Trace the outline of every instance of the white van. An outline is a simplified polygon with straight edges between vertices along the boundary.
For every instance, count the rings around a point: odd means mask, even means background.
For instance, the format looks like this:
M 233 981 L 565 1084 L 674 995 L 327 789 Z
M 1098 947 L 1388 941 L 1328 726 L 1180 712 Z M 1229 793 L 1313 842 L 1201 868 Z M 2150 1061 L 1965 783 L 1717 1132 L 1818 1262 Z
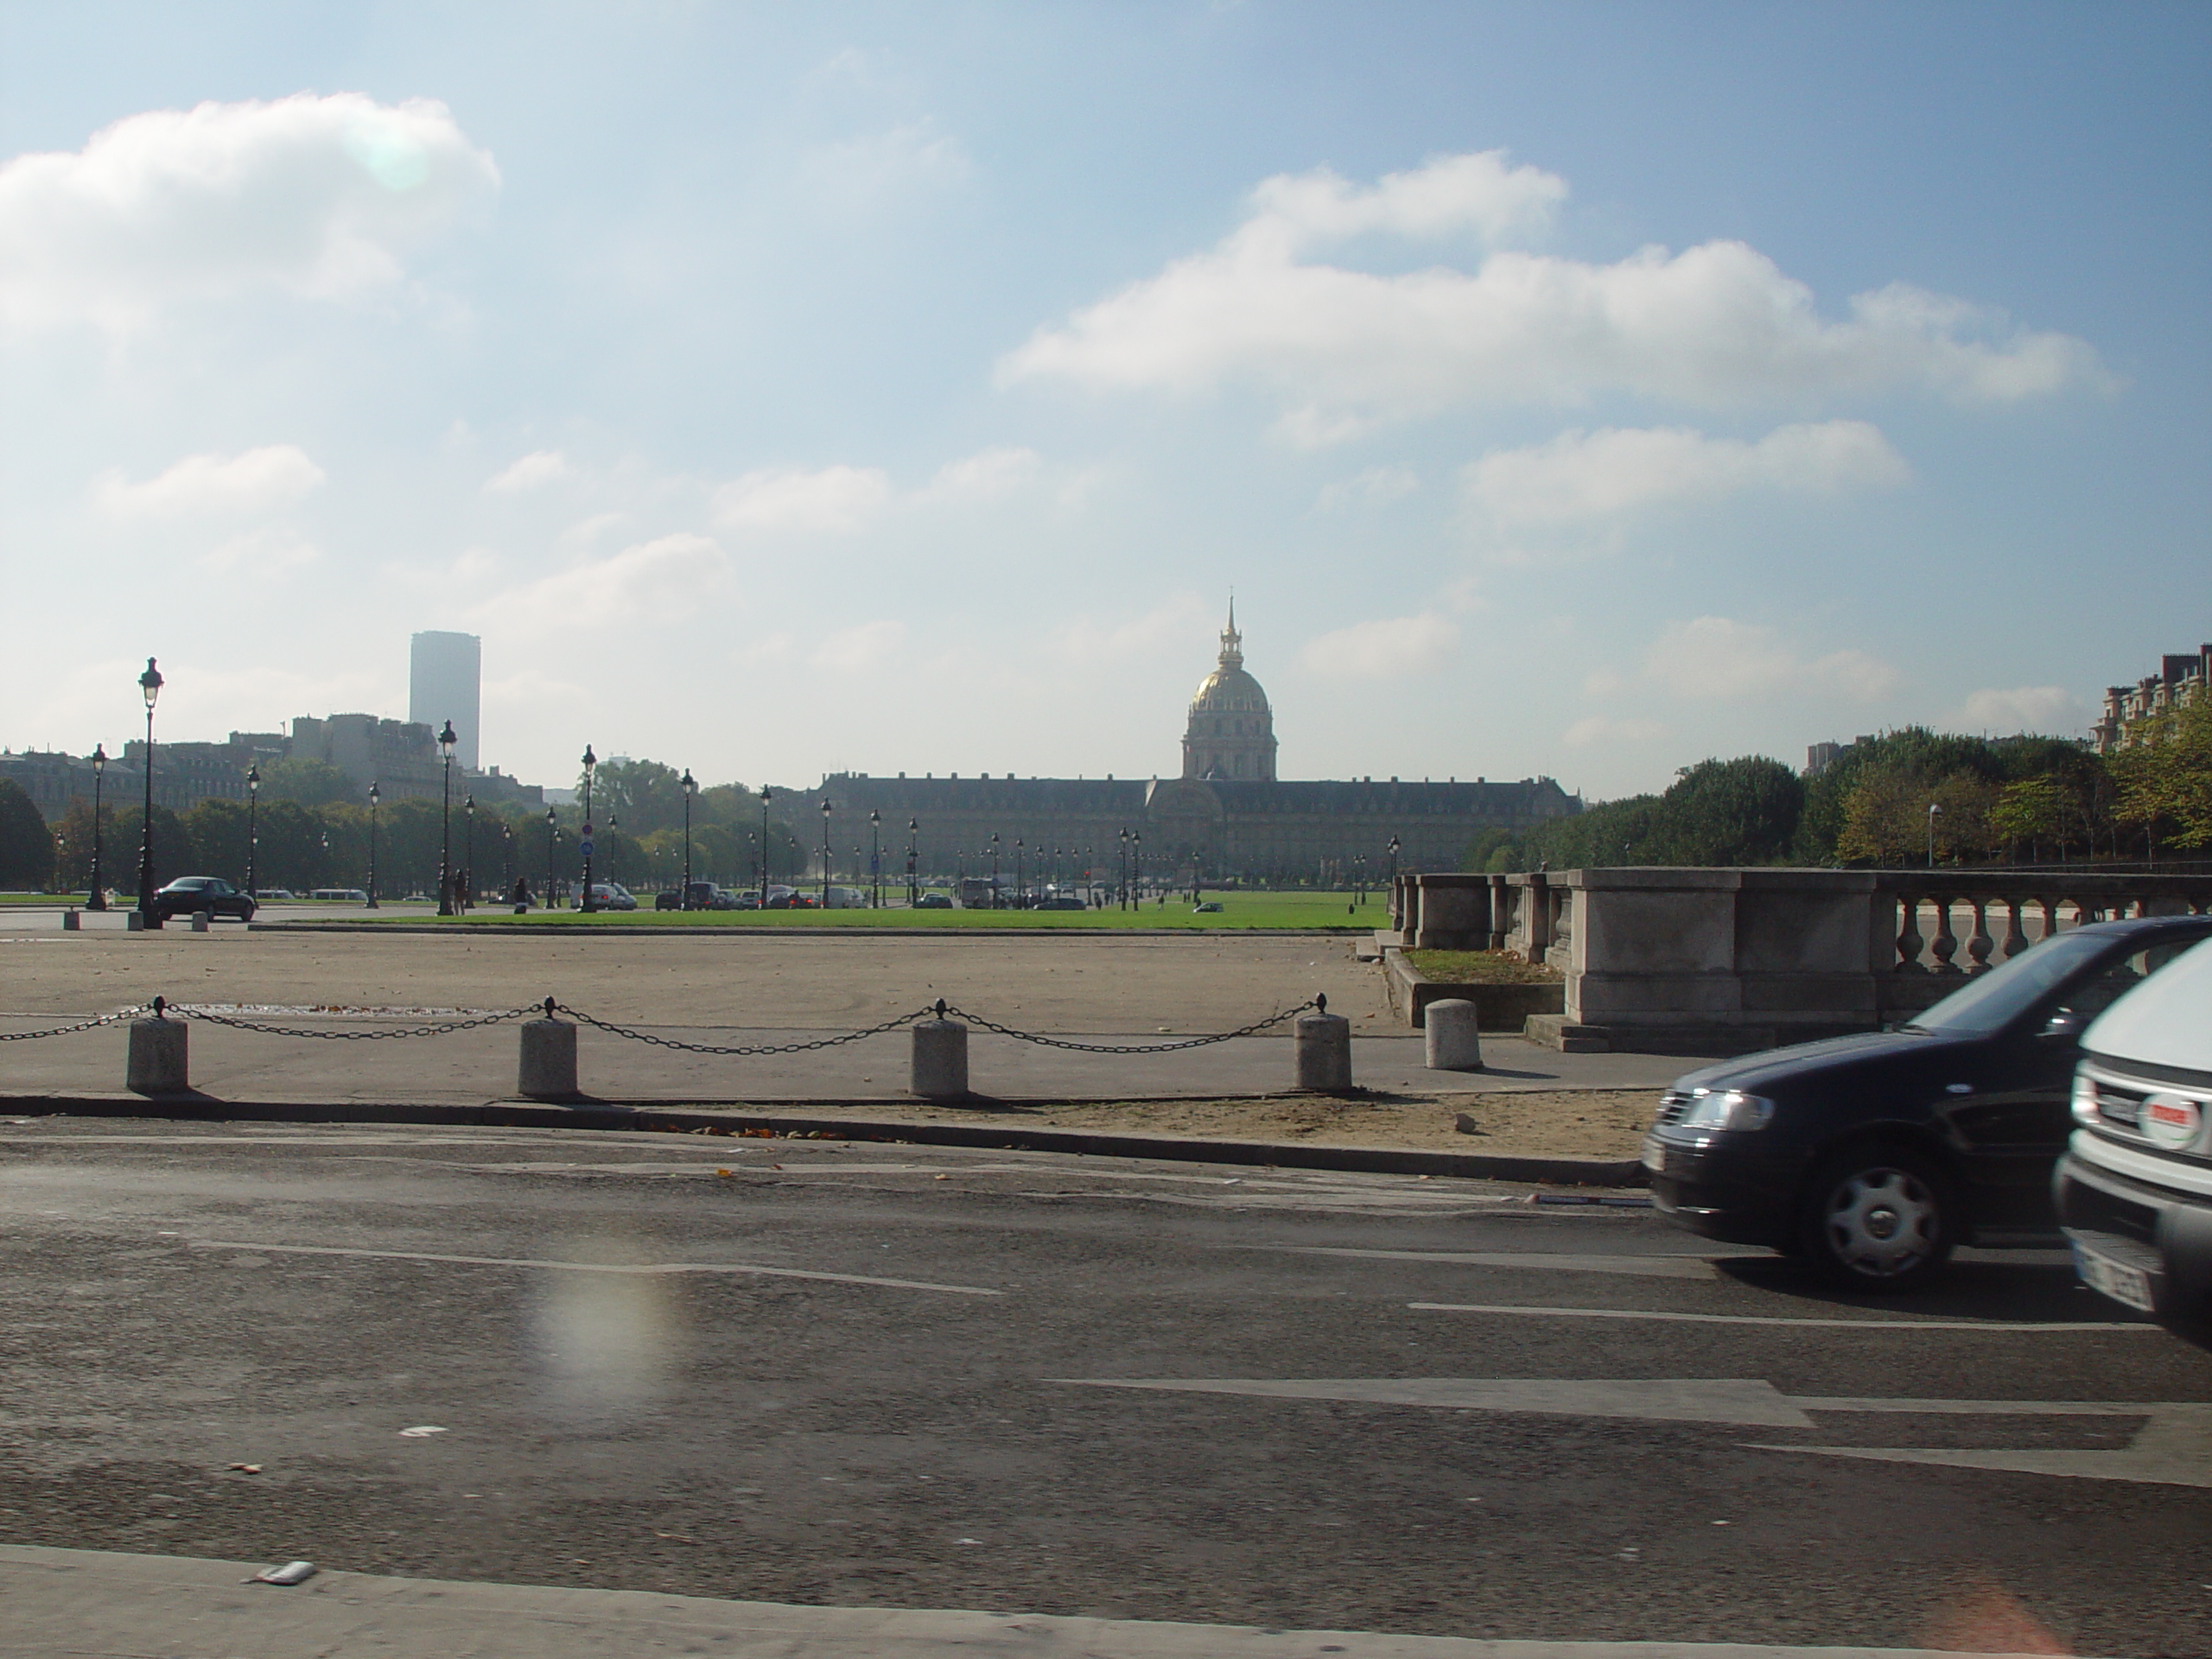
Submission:
M 2151 1313 L 2167 1327 L 2200 1341 L 2212 1341 L 2212 940 L 2206 940 L 2119 1000 L 2084 1032 L 2072 1099 L 2075 1128 L 2054 1179 L 2056 1205 L 2084 1283 L 2126 1306 Z

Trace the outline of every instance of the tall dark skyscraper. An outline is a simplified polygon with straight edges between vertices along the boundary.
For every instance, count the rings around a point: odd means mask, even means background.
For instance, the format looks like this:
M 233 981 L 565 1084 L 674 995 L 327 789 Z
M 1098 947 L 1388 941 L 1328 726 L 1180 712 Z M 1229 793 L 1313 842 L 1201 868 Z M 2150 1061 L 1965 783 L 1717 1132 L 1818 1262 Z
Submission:
M 410 655 L 410 720 L 429 725 L 435 732 L 449 719 L 456 734 L 455 760 L 462 766 L 474 771 L 480 766 L 480 639 L 478 636 L 447 632 L 421 632 L 412 635 Z

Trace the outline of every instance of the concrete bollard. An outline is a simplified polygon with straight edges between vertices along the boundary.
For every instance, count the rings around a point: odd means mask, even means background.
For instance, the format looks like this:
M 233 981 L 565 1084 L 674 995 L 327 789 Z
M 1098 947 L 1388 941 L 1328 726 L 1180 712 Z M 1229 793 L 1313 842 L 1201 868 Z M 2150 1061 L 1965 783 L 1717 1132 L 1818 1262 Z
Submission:
M 205 910 L 194 912 L 192 916 L 190 926 L 192 931 L 203 933 L 209 931 L 212 920 L 212 912 Z
M 1484 1070 L 1478 1024 L 1478 1009 L 1475 1001 L 1463 999 L 1444 999 L 1427 1004 L 1424 1012 L 1426 1065 L 1427 1069 L 1469 1071 Z
M 1318 995 L 1315 1011 L 1300 1015 L 1294 1023 L 1294 1086 L 1302 1090 L 1336 1093 L 1349 1092 L 1353 1088 L 1350 1043 L 1350 1020 L 1327 1014 L 1325 995 Z
M 554 999 L 546 999 L 544 1017 L 527 1021 L 521 1026 L 518 1092 L 524 1098 L 551 1102 L 572 1101 L 579 1097 L 577 1060 L 577 1026 L 554 1018 Z
M 61 924 L 63 931 L 80 931 L 79 912 L 74 907 L 65 909 Z
M 940 999 L 936 1005 L 937 1017 L 912 1026 L 910 1092 L 920 1098 L 947 1103 L 969 1097 L 968 1027 L 945 1017 L 946 1004 Z
M 164 1018 L 165 999 L 156 997 L 154 1017 L 134 1020 L 130 1027 L 125 1087 L 147 1096 L 189 1093 L 188 1028 L 186 1022 Z
M 144 912 L 137 909 L 126 912 L 126 931 L 143 931 L 145 918 Z

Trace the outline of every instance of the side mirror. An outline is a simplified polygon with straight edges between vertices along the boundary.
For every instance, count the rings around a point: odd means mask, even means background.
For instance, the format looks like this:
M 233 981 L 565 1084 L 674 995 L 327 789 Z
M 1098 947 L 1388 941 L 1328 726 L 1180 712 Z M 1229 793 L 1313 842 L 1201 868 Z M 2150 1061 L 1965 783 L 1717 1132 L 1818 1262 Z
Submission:
M 2054 1012 L 2037 1033 L 2039 1039 L 2046 1041 L 2073 1043 L 2077 1041 L 2088 1023 L 2086 1018 L 2070 1008 L 2062 1007 Z

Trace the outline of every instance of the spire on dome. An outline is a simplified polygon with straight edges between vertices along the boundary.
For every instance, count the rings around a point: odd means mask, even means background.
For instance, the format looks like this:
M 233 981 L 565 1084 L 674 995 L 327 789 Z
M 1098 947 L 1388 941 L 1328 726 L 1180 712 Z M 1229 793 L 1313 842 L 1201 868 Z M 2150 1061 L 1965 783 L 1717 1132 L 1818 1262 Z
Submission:
M 1233 589 L 1230 596 L 1227 625 L 1221 635 L 1219 659 L 1223 665 L 1234 667 L 1242 665 L 1241 635 L 1236 627 L 1234 614 Z

